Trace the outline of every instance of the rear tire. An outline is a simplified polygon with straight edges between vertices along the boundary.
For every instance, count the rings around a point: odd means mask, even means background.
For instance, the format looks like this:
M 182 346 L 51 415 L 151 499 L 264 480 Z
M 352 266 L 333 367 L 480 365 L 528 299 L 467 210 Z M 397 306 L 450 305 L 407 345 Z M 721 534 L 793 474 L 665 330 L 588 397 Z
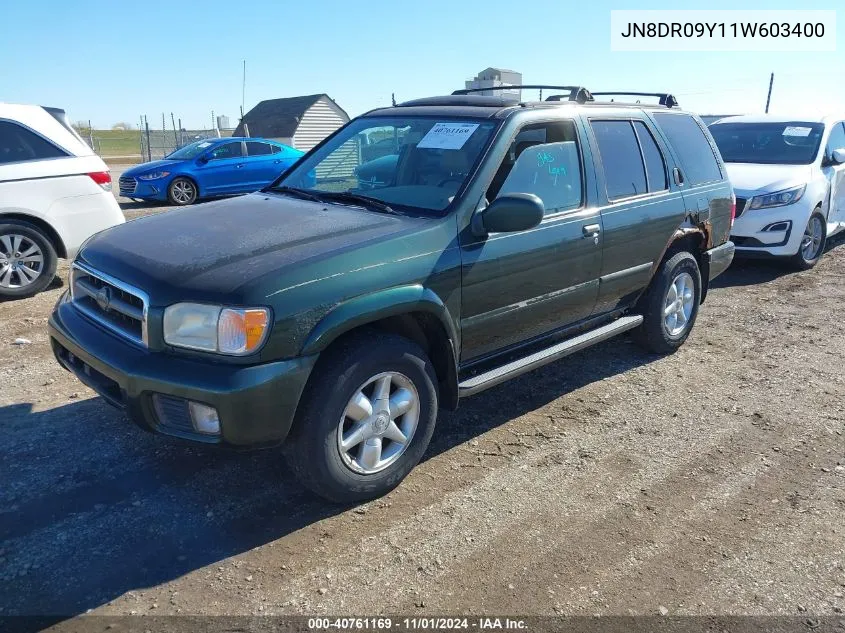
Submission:
M 816 265 L 823 255 L 826 243 L 826 221 L 818 207 L 812 213 L 804 230 L 798 253 L 791 257 L 789 261 L 792 266 L 799 270 L 808 270 L 812 268 Z
M 196 183 L 188 177 L 177 177 L 169 185 L 167 191 L 167 196 L 170 203 L 177 206 L 185 206 L 193 204 L 198 199 L 198 191 Z
M 645 295 L 640 300 L 639 308 L 644 317 L 644 321 L 634 332 L 635 339 L 645 349 L 654 353 L 665 354 L 674 352 L 684 343 L 692 329 L 698 312 L 702 289 L 701 276 L 697 261 L 693 255 L 683 250 L 662 263 Z
M 57 263 L 57 256 L 52 240 L 38 227 L 28 222 L 16 220 L 0 220 L 0 299 L 17 299 L 30 297 L 44 290 L 54 279 Z
M 438 408 L 437 381 L 432 364 L 418 345 L 402 337 L 369 330 L 353 336 L 325 354 L 314 371 L 302 399 L 297 419 L 284 448 L 288 462 L 303 485 L 329 501 L 340 503 L 360 502 L 382 496 L 397 486 L 417 464 L 428 446 L 435 426 Z

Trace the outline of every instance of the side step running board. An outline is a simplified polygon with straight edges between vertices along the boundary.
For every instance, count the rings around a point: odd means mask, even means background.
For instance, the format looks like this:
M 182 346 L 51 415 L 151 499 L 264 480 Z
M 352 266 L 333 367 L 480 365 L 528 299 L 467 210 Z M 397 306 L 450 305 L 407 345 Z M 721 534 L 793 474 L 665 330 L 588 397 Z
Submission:
M 459 383 L 459 397 L 465 397 L 470 396 L 532 370 L 540 367 L 638 326 L 643 322 L 643 315 L 633 315 L 620 318 L 599 328 L 591 330 L 552 346 L 483 373 L 469 378 Z

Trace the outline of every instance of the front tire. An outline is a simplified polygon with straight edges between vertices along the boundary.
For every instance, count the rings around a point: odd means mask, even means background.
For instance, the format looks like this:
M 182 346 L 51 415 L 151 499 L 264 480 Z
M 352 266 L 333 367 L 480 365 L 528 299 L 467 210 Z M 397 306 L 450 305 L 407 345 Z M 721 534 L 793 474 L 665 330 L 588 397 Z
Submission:
M 185 206 L 193 204 L 198 199 L 198 191 L 196 183 L 189 178 L 183 177 L 177 177 L 172 181 L 168 187 L 167 194 L 169 202 L 174 205 L 179 206 Z
M 805 228 L 799 248 L 798 253 L 790 258 L 790 262 L 797 270 L 808 270 L 814 267 L 821 258 L 825 248 L 827 235 L 826 234 L 826 221 L 818 207 L 811 215 Z
M 397 486 L 417 464 L 428 446 L 435 426 L 438 408 L 437 381 L 432 364 L 419 346 L 405 338 L 372 330 L 352 337 L 327 353 L 315 369 L 301 403 L 295 426 L 285 445 L 286 456 L 299 481 L 312 491 L 330 501 L 340 503 L 360 502 L 382 496 Z
M 53 280 L 57 265 L 57 254 L 51 241 L 40 228 L 28 222 L 15 220 L 7 220 L 0 223 L 0 299 L 18 299 L 30 297 L 44 290 Z
M 676 351 L 687 339 L 693 327 L 699 308 L 702 286 L 700 271 L 695 257 L 688 252 L 681 251 L 662 263 L 647 292 L 640 301 L 640 308 L 645 320 L 634 332 L 637 342 L 648 351 L 660 354 L 667 354 Z

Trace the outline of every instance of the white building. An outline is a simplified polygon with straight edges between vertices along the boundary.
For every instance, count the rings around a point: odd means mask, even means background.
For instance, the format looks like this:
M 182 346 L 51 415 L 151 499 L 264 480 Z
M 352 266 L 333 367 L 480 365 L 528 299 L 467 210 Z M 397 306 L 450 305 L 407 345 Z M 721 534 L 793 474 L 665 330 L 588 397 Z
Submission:
M 465 82 L 465 89 L 491 89 L 476 94 L 495 96 L 509 96 L 521 100 L 521 92 L 519 89 L 507 90 L 492 90 L 492 88 L 497 88 L 505 86 L 522 85 L 522 77 L 521 73 L 511 70 L 490 67 L 482 71 L 472 80 Z

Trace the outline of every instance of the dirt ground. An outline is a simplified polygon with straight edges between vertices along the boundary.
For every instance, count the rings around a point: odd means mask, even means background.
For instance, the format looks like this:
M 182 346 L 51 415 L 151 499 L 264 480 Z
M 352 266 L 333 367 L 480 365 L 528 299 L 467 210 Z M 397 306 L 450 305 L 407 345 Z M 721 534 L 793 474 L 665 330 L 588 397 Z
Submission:
M 768 264 L 740 263 L 716 281 L 687 344 L 671 357 L 644 355 L 623 336 L 464 401 L 456 414 L 442 413 L 426 459 L 394 493 L 366 505 L 346 508 L 328 505 L 299 488 L 276 451 L 239 454 L 183 444 L 142 432 L 59 367 L 52 358 L 44 325 L 68 275 L 64 263 L 51 290 L 31 299 L 0 304 L 0 614 L 288 614 L 678 614 L 839 615 L 845 607 L 845 342 L 840 311 L 845 297 L 845 247 L 833 245 L 816 270 L 796 274 Z M 162 210 L 127 204 L 128 218 Z

